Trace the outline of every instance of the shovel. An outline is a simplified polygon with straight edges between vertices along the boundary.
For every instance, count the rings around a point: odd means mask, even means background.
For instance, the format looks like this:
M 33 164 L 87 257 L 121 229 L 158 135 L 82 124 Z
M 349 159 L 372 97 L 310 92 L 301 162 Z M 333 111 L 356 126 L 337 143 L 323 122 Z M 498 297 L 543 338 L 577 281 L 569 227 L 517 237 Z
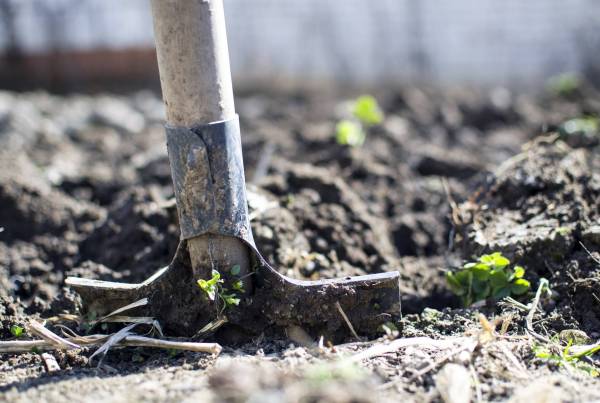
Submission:
M 329 280 L 303 281 L 281 275 L 266 262 L 255 246 L 248 217 L 239 124 L 234 105 L 222 0 L 152 0 L 152 8 L 157 54 L 167 119 L 166 129 L 167 143 L 181 231 L 180 243 L 172 262 L 142 283 L 129 284 L 68 277 L 65 282 L 81 295 L 85 310 L 101 316 L 146 297 L 148 303 L 135 309 L 135 314 L 155 317 L 168 333 L 185 336 L 204 335 L 215 331 L 222 326 L 246 337 L 264 334 L 280 335 L 293 328 L 299 328 L 312 337 L 323 335 L 332 340 L 340 340 L 350 335 L 373 336 L 378 333 L 382 324 L 399 316 L 400 310 L 399 272 L 391 272 Z

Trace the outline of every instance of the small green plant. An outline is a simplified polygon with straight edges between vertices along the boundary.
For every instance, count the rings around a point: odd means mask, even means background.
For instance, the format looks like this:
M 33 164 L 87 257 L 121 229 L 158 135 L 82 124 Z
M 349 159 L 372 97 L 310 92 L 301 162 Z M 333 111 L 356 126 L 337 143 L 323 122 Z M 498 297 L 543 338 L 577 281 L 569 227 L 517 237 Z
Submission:
M 570 370 L 574 369 L 582 371 L 593 377 L 598 377 L 600 373 L 594 365 L 587 363 L 583 361 L 584 357 L 589 357 L 591 356 L 600 350 L 600 345 L 597 344 L 588 346 L 582 346 L 583 348 L 573 352 L 573 339 L 571 339 L 563 350 L 540 345 L 534 346 L 533 350 L 536 357 L 545 361 L 554 363 L 560 367 L 564 367 Z
M 24 335 L 24 328 L 20 326 L 16 325 L 12 325 L 10 328 L 10 331 L 13 336 L 18 338 Z
M 568 96 L 573 94 L 580 88 L 581 84 L 581 80 L 576 74 L 570 73 L 564 73 L 550 78 L 547 82 L 546 86 L 549 91 L 554 94 L 561 96 Z
M 354 102 L 352 106 L 352 115 L 365 125 L 375 125 L 380 124 L 383 120 L 383 114 L 376 100 L 373 96 L 368 95 L 364 95 L 357 98 Z
M 336 128 L 336 140 L 338 144 L 351 146 L 353 147 L 362 145 L 366 139 L 366 135 L 364 130 L 360 123 L 350 120 L 342 120 L 337 123 Z
M 200 288 L 207 296 L 211 301 L 214 301 L 219 290 L 219 286 L 223 281 L 219 272 L 215 270 L 212 270 L 212 277 L 208 280 L 200 279 L 196 282 Z
M 457 272 L 447 271 L 446 276 L 447 282 L 452 292 L 461 297 L 464 306 L 469 306 L 475 302 L 489 298 L 499 299 L 513 295 L 517 296 L 526 293 L 530 288 L 530 283 L 524 277 L 525 269 L 517 265 L 510 269 L 510 260 L 505 257 L 499 252 L 494 253 L 480 256 L 477 261 L 467 263 Z
M 224 282 L 220 274 L 217 270 L 212 270 L 212 276 L 209 280 L 200 279 L 196 282 L 200 288 L 212 302 L 218 297 L 223 304 L 221 314 L 226 308 L 239 305 L 241 300 L 235 292 L 239 292 L 241 293 L 244 291 L 242 279 L 235 280 L 232 284 L 233 293 L 223 286 Z M 240 265 L 236 265 L 231 268 L 230 273 L 233 275 L 240 275 Z
M 559 133 L 563 136 L 584 135 L 582 136 L 590 137 L 598 134 L 600 130 L 600 121 L 597 117 L 593 116 L 584 116 L 582 117 L 570 119 L 562 123 L 559 127 Z
M 369 95 L 362 95 L 352 102 L 349 109 L 351 114 L 351 118 L 340 120 L 336 126 L 336 139 L 339 144 L 351 146 L 361 146 L 364 142 L 366 138 L 366 130 L 371 126 L 379 124 L 383 121 L 384 116 L 375 98 Z

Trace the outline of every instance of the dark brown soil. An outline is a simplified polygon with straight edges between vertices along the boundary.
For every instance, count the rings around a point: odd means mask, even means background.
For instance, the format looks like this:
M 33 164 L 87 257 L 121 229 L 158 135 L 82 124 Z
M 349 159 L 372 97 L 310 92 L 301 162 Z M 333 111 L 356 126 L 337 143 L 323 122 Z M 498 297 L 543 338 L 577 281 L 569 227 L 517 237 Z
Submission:
M 252 227 L 257 246 L 272 265 L 291 277 L 313 279 L 399 270 L 401 274 L 404 319 L 398 325 L 401 337 L 427 336 L 437 339 L 482 331 L 476 313 L 481 312 L 490 318 L 514 314 L 508 334 L 522 337 L 524 316 L 509 306 L 492 305 L 463 310 L 445 285 L 444 271 L 484 252 L 499 251 L 525 266 L 534 288 L 541 277 L 549 278 L 553 293 L 538 318 L 549 337 L 568 329 L 579 329 L 595 340 L 600 338 L 599 252 L 600 248 L 600 179 L 597 143 L 554 138 L 551 134 L 564 119 L 600 112 L 600 97 L 591 90 L 569 97 L 516 95 L 502 89 L 486 91 L 405 88 L 375 92 L 387 116 L 383 124 L 370 130 L 364 146 L 351 148 L 337 144 L 333 134 L 340 102 L 358 93 L 314 91 L 251 91 L 238 96 Z M 10 325 L 24 323 L 27 317 L 45 318 L 64 312 L 77 313 L 77 297 L 62 286 L 67 275 L 136 283 L 171 261 L 179 236 L 162 124 L 163 106 L 155 94 L 146 92 L 125 96 L 53 96 L 43 93 L 0 93 L 0 295 L 0 339 L 11 339 Z M 444 361 L 416 380 L 412 371 L 442 359 L 444 352 L 427 349 L 406 349 L 352 365 L 332 363 L 332 358 L 360 351 L 365 345 L 347 345 L 326 353 L 289 345 L 290 341 L 259 338 L 215 359 L 194 352 L 174 355 L 149 349 L 111 350 L 101 368 L 87 366 L 88 350 L 55 354 L 62 369 L 57 375 L 45 375 L 38 354 L 0 355 L 0 392 L 10 400 L 100 400 L 129 395 L 129 400 L 212 399 L 216 401 L 326 401 L 441 400 L 437 373 Z M 528 374 L 520 376 L 497 344 L 458 363 L 471 369 L 484 400 L 503 400 L 524 395 L 533 376 L 551 381 L 559 401 L 598 399 L 598 383 L 580 373 L 570 374 L 535 359 L 530 344 L 521 340 L 510 348 Z

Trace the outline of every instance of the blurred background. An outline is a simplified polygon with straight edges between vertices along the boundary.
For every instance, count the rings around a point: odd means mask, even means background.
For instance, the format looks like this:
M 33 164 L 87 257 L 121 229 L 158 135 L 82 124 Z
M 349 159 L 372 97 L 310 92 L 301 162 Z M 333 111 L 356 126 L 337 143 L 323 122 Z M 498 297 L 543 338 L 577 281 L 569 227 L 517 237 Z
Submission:
M 225 7 L 233 76 L 238 85 L 277 81 L 290 82 L 332 82 L 351 83 L 358 86 L 384 82 L 405 83 L 499 85 L 515 88 L 535 89 L 544 84 L 548 78 L 564 72 L 578 73 L 596 82 L 600 63 L 600 3 L 592 0 L 456 0 L 449 2 L 426 0 L 251 0 L 225 0 Z M 158 77 L 154 51 L 149 0 L 0 0 L 0 87 L 7 89 L 47 88 L 56 91 L 158 87 Z

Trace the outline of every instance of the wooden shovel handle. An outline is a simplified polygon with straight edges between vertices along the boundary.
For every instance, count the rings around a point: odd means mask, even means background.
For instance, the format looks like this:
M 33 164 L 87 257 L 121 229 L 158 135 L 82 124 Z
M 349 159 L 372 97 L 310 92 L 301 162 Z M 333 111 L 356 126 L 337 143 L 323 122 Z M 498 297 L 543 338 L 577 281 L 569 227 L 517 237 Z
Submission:
M 232 119 L 235 114 L 223 5 L 221 0 L 151 0 L 157 56 L 163 97 L 166 108 L 167 122 L 174 126 L 191 126 Z M 209 278 L 211 268 L 228 270 L 235 265 L 240 265 L 242 275 L 249 271 L 249 259 L 247 247 L 240 241 L 234 238 L 212 235 L 204 235 L 188 240 L 188 247 L 195 274 L 200 278 Z

